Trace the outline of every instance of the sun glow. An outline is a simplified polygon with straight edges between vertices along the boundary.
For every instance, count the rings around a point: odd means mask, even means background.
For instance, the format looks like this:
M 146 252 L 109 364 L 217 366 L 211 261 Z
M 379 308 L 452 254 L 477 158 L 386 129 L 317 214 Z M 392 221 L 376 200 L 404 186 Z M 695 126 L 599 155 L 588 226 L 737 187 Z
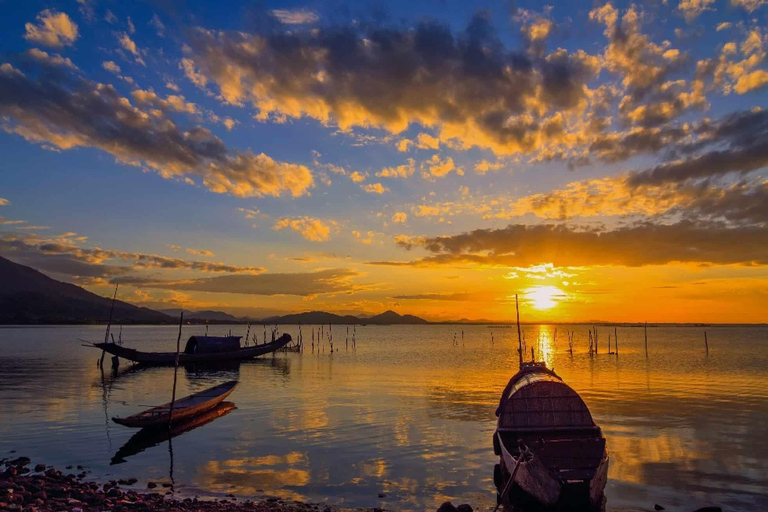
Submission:
M 547 310 L 555 307 L 558 303 L 566 298 L 566 294 L 560 289 L 554 286 L 536 286 L 527 289 L 525 292 L 525 296 L 532 305 L 533 308 L 541 310 Z

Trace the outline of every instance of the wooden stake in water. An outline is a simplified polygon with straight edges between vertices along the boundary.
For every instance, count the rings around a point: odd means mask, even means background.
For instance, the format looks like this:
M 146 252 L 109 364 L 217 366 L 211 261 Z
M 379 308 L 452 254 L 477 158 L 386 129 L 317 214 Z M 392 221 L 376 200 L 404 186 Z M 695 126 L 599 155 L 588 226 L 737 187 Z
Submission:
M 522 369 L 523 359 L 522 339 L 521 334 L 519 314 L 518 295 L 515 295 L 516 305 L 517 326 L 519 346 L 518 350 L 519 354 L 519 364 Z
M 172 391 L 172 398 L 169 411 L 169 419 L 168 426 L 170 431 L 172 422 L 172 418 L 175 402 L 176 389 L 177 381 L 177 372 L 179 363 L 180 345 L 180 341 L 182 332 L 183 318 L 183 310 L 180 316 L 179 330 L 177 340 L 177 346 L 175 359 L 174 372 L 173 386 Z
M 619 352 L 618 345 L 618 340 L 617 329 L 615 326 L 614 334 L 615 352 L 618 357 Z
M 708 332 L 704 331 L 704 335 L 705 345 L 706 354 L 708 355 L 708 346 L 707 333 Z
M 644 328 L 645 347 L 645 351 L 646 359 L 648 356 L 648 347 L 647 328 L 647 322 L 646 320 Z

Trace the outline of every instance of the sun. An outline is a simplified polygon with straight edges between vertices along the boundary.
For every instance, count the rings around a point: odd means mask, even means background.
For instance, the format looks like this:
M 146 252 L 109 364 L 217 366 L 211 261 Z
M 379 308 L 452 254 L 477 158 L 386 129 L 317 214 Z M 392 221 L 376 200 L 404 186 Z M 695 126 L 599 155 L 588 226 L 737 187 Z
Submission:
M 547 310 L 552 308 L 565 298 L 566 294 L 560 289 L 554 286 L 537 286 L 526 289 L 525 294 L 526 298 L 530 301 L 535 309 L 543 310 Z

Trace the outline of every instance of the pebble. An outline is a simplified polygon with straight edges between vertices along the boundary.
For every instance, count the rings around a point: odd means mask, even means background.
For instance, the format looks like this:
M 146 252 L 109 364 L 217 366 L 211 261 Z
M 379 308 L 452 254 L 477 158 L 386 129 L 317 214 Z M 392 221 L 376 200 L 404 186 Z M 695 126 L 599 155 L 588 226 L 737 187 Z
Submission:
M 458 512 L 458 509 L 449 501 L 450 502 L 445 502 L 438 508 L 437 512 Z

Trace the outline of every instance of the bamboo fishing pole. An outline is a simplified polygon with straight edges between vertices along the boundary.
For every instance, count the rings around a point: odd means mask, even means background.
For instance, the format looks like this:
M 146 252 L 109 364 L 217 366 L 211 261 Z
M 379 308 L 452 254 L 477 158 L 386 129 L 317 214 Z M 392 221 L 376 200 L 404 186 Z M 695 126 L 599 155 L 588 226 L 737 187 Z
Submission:
M 523 354 L 522 341 L 520 325 L 519 309 L 518 300 L 518 296 L 516 293 L 515 297 L 516 303 L 516 308 L 517 326 L 519 346 L 518 350 L 519 356 L 519 364 L 522 369 L 523 362 Z
M 179 331 L 177 339 L 177 343 L 175 359 L 174 372 L 173 386 L 172 391 L 172 398 L 169 411 L 169 418 L 168 427 L 170 431 L 172 421 L 172 417 L 175 403 L 175 399 L 177 382 L 177 372 L 179 363 L 180 343 L 181 336 L 182 332 L 183 318 L 183 309 L 180 315 Z
M 117 292 L 118 292 L 119 282 L 116 286 L 109 315 L 108 324 L 106 329 L 104 343 L 108 343 L 111 325 L 116 298 Z M 99 363 L 99 367 L 103 369 L 103 361 L 105 356 L 105 352 L 106 351 L 102 350 L 102 354 Z

